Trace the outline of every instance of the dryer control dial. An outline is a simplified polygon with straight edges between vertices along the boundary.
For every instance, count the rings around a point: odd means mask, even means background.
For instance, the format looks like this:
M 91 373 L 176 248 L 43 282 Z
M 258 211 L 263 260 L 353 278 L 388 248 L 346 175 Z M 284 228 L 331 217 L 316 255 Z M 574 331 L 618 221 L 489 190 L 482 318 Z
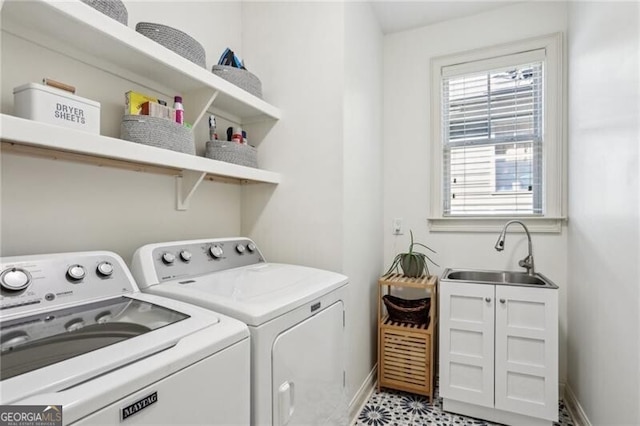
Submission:
M 214 245 L 209 248 L 209 252 L 213 258 L 217 259 L 221 257 L 224 253 L 223 249 L 218 245 Z
M 28 271 L 21 268 L 11 268 L 7 269 L 0 274 L 0 286 L 4 289 L 10 291 L 20 291 L 28 287 L 31 282 L 31 276 Z
M 180 255 L 180 257 L 184 262 L 188 262 L 190 261 L 192 257 L 192 253 L 190 251 L 186 250 L 182 250 L 179 255 Z
M 99 263 L 97 267 L 97 271 L 98 275 L 104 277 L 108 277 L 112 275 L 114 270 L 113 265 L 110 263 L 105 261 L 100 263 Z
M 248 251 L 251 253 L 255 252 L 256 249 L 256 245 L 253 243 L 248 243 L 247 246 Z
M 236 246 L 236 250 L 238 254 L 243 254 L 245 252 L 246 248 L 243 244 L 239 244 Z
M 175 259 L 175 255 L 169 252 L 166 252 L 162 254 L 162 261 L 166 264 L 173 264 L 176 258 Z
M 78 281 L 82 280 L 85 276 L 86 274 L 85 270 L 83 266 L 78 264 L 77 264 L 70 266 L 67 271 L 67 276 L 70 280 L 74 281 Z

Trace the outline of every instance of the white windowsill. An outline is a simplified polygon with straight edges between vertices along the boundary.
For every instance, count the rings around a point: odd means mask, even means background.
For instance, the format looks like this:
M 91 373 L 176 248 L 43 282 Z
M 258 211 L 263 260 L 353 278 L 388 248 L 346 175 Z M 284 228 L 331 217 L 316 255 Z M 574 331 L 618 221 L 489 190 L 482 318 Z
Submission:
M 523 222 L 532 233 L 561 233 L 563 223 L 567 221 L 567 217 L 436 217 L 428 218 L 430 231 L 435 232 L 466 232 L 470 233 L 497 232 L 501 231 L 505 223 L 511 220 L 519 220 Z M 523 232 L 522 228 L 514 227 L 514 232 L 519 229 Z

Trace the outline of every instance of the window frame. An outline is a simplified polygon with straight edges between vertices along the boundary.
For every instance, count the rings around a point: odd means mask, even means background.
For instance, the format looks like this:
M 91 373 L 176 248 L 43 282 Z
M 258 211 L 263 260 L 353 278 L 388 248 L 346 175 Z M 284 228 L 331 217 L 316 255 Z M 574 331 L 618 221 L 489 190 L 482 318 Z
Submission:
M 559 32 L 553 34 L 480 49 L 432 58 L 430 63 L 431 81 L 431 115 L 430 208 L 428 220 L 431 231 L 454 232 L 498 232 L 506 220 L 519 219 L 526 223 L 530 231 L 559 233 L 566 218 L 566 191 L 567 179 L 566 156 L 565 70 L 563 51 L 563 34 Z M 482 215 L 448 216 L 444 214 L 443 156 L 441 96 L 443 68 L 453 66 L 472 71 L 479 64 L 505 60 L 508 64 L 510 55 L 516 58 L 518 54 L 544 48 L 545 54 L 544 65 L 545 69 L 543 85 L 543 131 L 542 175 L 544 191 L 542 195 L 543 215 L 510 214 L 506 215 Z

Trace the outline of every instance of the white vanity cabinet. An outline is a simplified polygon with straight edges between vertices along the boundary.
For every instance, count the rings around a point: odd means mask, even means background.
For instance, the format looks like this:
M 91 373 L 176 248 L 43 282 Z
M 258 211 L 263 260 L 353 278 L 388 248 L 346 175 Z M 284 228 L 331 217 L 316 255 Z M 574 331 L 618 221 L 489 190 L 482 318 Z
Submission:
M 558 289 L 462 282 L 442 280 L 440 295 L 440 369 L 439 393 L 443 400 L 443 408 L 448 411 L 512 425 L 549 425 L 558 419 Z

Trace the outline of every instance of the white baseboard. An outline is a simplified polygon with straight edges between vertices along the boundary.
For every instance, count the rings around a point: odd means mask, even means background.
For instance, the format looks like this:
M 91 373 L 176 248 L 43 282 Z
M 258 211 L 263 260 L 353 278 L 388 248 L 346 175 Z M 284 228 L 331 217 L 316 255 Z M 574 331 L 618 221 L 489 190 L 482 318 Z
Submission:
M 567 383 L 565 386 L 564 399 L 566 407 L 574 422 L 575 426 L 592 426 L 592 425 L 583 409 L 580 404 L 576 396 L 569 385 Z
M 377 376 L 377 364 L 376 364 L 365 379 L 361 386 L 349 404 L 349 413 L 350 425 L 354 425 L 360 412 L 374 390 L 375 388 Z

